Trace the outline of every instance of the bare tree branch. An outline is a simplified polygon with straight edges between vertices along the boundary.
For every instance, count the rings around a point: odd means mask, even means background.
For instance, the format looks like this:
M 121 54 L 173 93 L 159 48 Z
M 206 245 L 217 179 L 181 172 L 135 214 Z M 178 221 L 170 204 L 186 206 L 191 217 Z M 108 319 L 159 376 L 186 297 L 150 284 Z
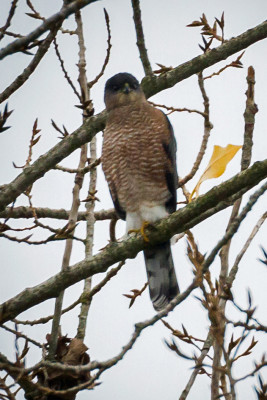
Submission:
M 105 71 L 109 61 L 110 57 L 112 44 L 111 43 L 111 36 L 110 23 L 109 16 L 105 8 L 104 7 L 104 12 L 107 30 L 108 34 L 108 38 L 107 41 L 108 45 L 105 59 L 102 67 L 100 72 L 92 81 L 88 82 L 88 85 L 89 89 L 98 82 L 98 81 L 103 75 Z
M 137 253 L 147 245 L 142 236 L 138 235 L 137 237 L 129 239 L 120 243 L 111 243 L 101 252 L 89 260 L 84 260 L 50 278 L 45 282 L 32 288 L 25 290 L 15 297 L 2 304 L 0 308 L 0 322 L 4 322 L 15 317 L 23 311 L 49 298 L 56 297 L 60 291 L 72 285 L 77 282 L 97 273 L 106 271 L 108 267 L 119 261 L 135 257 Z M 170 238 L 176 233 L 180 233 L 189 228 L 195 225 L 195 219 L 198 218 L 208 210 L 213 209 L 217 212 L 218 208 L 213 208 L 220 203 L 222 209 L 230 205 L 225 200 L 235 193 L 245 188 L 247 190 L 254 186 L 267 176 L 267 160 L 255 163 L 253 166 L 211 190 L 182 209 L 174 213 L 167 218 L 154 225 L 151 229 L 147 228 L 146 233 L 149 238 L 149 245 L 154 245 Z M 208 267 L 212 261 L 221 245 L 221 241 L 212 254 L 204 261 Z
M 209 101 L 204 85 L 203 75 L 201 71 L 198 76 L 198 82 L 201 93 L 203 98 L 204 110 L 203 114 L 204 118 L 204 133 L 200 149 L 198 153 L 197 157 L 189 174 L 184 177 L 183 179 L 179 179 L 179 185 L 180 187 L 186 184 L 196 173 L 200 165 L 205 153 L 207 146 L 207 145 L 211 130 L 213 127 L 212 123 L 210 122 Z
M 82 17 L 80 11 L 75 13 L 75 18 L 77 26 L 77 31 L 79 47 L 79 60 L 78 64 L 79 72 L 79 82 L 81 91 L 83 94 L 84 102 L 89 102 L 88 108 L 89 112 L 93 110 L 92 102 L 90 102 L 90 90 L 88 84 L 86 73 L 86 51 L 84 38 Z M 90 171 L 90 180 L 88 194 L 86 204 L 87 215 L 86 218 L 86 231 L 85 254 L 86 260 L 92 256 L 94 235 L 94 212 L 95 204 L 94 195 L 96 191 L 97 171 L 98 170 L 94 169 Z M 83 293 L 82 292 L 83 301 L 81 304 L 81 310 L 79 316 L 79 321 L 77 331 L 76 338 L 84 340 L 88 313 L 91 302 L 86 299 L 90 292 L 91 288 L 91 277 L 85 279 Z M 90 159 L 93 164 L 96 160 L 96 136 L 90 141 Z M 83 122 L 86 118 L 86 112 L 83 113 Z M 107 18 L 107 14 L 105 14 Z
M 75 184 L 72 193 L 73 195 L 71 211 L 69 218 L 69 225 L 75 229 L 80 201 L 79 197 L 84 179 L 84 173 L 79 171 L 84 170 L 87 160 L 87 154 L 88 148 L 87 144 L 83 144 L 81 148 L 80 158 L 78 167 L 78 171 L 75 176 Z M 87 88 L 85 52 L 85 49 L 83 37 L 81 14 L 79 10 L 75 14 L 75 18 L 77 26 L 77 32 L 79 47 L 79 59 L 78 63 L 79 75 L 78 79 L 81 91 L 80 99 L 86 103 L 89 99 L 89 94 Z M 60 321 L 62 313 L 64 291 L 61 291 L 56 300 L 51 335 L 49 342 L 49 350 L 48 359 L 53 360 L 55 356 L 58 341 Z M 65 271 L 69 266 L 73 245 L 72 239 L 67 239 L 62 264 L 62 271 Z M 83 121 L 85 121 L 86 109 L 84 109 Z M 96 157 L 92 160 L 95 161 Z
M 147 76 L 153 75 L 153 73 L 150 62 L 149 61 L 147 50 L 145 46 L 145 41 L 143 29 L 142 24 L 141 13 L 140 4 L 139 0 L 132 0 L 133 17 L 134 21 L 136 34 L 137 38 L 137 43 L 136 43 L 139 50 L 140 57 L 146 77 Z
M 12 18 L 14 17 L 16 8 L 17 6 L 18 0 L 13 0 L 11 4 L 10 9 L 5 25 L 0 28 L 0 41 L 2 40 L 4 36 L 6 31 L 9 27 L 11 24 Z
M 67 307 L 66 308 L 62 310 L 62 314 L 66 313 L 71 310 L 79 304 L 85 301 L 90 303 L 94 295 L 100 291 L 110 280 L 113 277 L 117 274 L 125 263 L 123 260 L 122 262 L 120 262 L 118 266 L 113 268 L 106 274 L 105 278 L 92 288 L 89 293 L 85 294 L 87 295 L 82 294 L 77 300 Z M 41 319 L 30 321 L 32 320 L 28 320 L 24 321 L 15 319 L 12 321 L 18 324 L 27 325 L 34 326 L 32 325 L 44 324 L 50 321 L 53 317 L 53 315 L 48 316 L 40 318 Z
M 83 144 L 90 141 L 97 132 L 104 129 L 107 113 L 103 112 L 90 118 L 79 128 L 75 132 L 64 139 L 47 153 L 39 158 L 38 160 L 26 169 L 13 181 L 10 184 L 2 186 L 0 194 L 0 211 L 2 211 L 7 205 L 13 201 L 33 183 L 44 175 L 49 170 Z M 230 40 L 217 48 L 197 57 L 165 74 L 151 78 L 143 78 L 142 85 L 147 98 L 163 90 L 173 86 L 177 83 L 200 71 L 245 48 L 254 43 L 267 37 L 267 22 L 265 22 Z M 84 4 L 85 0 L 79 2 L 80 7 Z M 73 6 L 78 4 L 71 3 Z
M 225 289 L 229 287 L 225 285 L 229 271 L 229 254 L 231 243 L 230 239 L 222 248 L 220 255 L 221 260 L 220 285 L 218 296 L 222 297 L 219 302 L 219 311 L 221 315 L 217 327 L 220 331 L 221 335 L 214 336 L 214 352 L 212 376 L 212 400 L 216 400 L 219 395 L 219 382 L 221 377 L 220 364 L 223 350 L 223 346 L 221 341 L 224 336 L 225 322 L 223 317 L 225 312 L 226 300 L 224 295 Z M 248 72 L 247 81 L 248 85 L 246 105 L 244 116 L 245 118 L 245 126 L 241 160 L 241 171 L 242 171 L 249 167 L 251 160 L 252 146 L 253 142 L 252 141 L 255 119 L 255 115 L 258 110 L 254 100 L 254 95 L 255 75 L 253 67 L 249 67 Z M 238 216 L 242 198 L 239 198 L 234 204 L 230 218 L 226 230 L 226 234 Z M 227 368 L 227 372 L 230 382 L 231 382 L 232 378 L 231 368 Z M 234 385 L 231 384 L 231 390 L 234 394 Z
M 163 90 L 172 87 L 179 82 L 193 75 L 198 73 L 220 61 L 224 60 L 230 56 L 248 47 L 254 43 L 267 37 L 267 20 L 251 29 L 215 48 L 201 55 L 196 57 L 189 61 L 157 77 L 145 77 L 142 81 L 143 88 L 147 97 L 150 97 Z
M 0 94 L 0 104 L 7 99 L 27 81 L 30 76 L 35 70 L 42 59 L 48 50 L 60 27 L 60 23 L 58 23 L 53 26 L 53 28 L 44 40 L 40 45 L 35 55 L 32 60 L 29 64 L 19 76 Z
M 18 338 L 22 338 L 30 342 L 36 346 L 40 348 L 42 348 L 42 344 L 32 339 L 20 332 L 14 330 L 8 327 L 3 324 L 2 323 L 1 328 L 11 333 L 15 334 Z
M 26 167 L 23 172 L 8 185 L 3 185 L 0 194 L 0 210 L 13 201 L 16 197 L 22 193 L 35 181 L 40 178 L 49 170 L 70 154 L 75 150 L 91 140 L 98 131 L 103 130 L 105 125 L 106 113 L 102 112 L 96 116 L 91 117 L 79 128 L 71 135 L 68 136 L 55 146 L 47 153 L 43 155 L 35 162 L 30 166 Z
M 17 219 L 23 219 L 23 218 L 27 219 L 32 218 L 35 216 L 32 209 L 29 207 L 22 206 L 18 207 L 8 207 L 0 213 L 0 218 Z M 48 218 L 62 220 L 68 220 L 70 212 L 69 210 L 61 209 L 52 209 L 39 207 L 35 207 L 34 210 L 37 218 Z M 109 209 L 105 210 L 97 211 L 93 214 L 96 221 L 110 220 L 116 217 L 115 210 L 113 209 Z M 79 211 L 77 221 L 86 221 L 86 211 Z
M 254 227 L 252 231 L 241 250 L 238 254 L 226 280 L 228 288 L 229 287 L 231 287 L 238 271 L 238 267 L 240 262 L 251 243 L 255 236 L 258 232 L 262 225 L 265 221 L 267 217 L 267 212 L 265 212 L 258 221 L 256 225 Z
M 61 25 L 64 20 L 69 16 L 77 11 L 90 4 L 98 0 L 75 0 L 69 4 L 64 6 L 61 10 L 49 18 L 48 18 L 37 28 L 28 35 L 18 39 L 8 45 L 0 50 L 0 60 L 11 54 L 24 50 L 28 47 L 29 44 L 41 36 L 42 34 L 51 29 L 58 23 Z
M 78 97 L 79 101 L 81 100 L 80 94 L 78 92 L 69 75 L 67 72 L 66 67 L 65 69 L 64 61 L 61 56 L 56 38 L 55 38 L 53 42 L 54 42 L 55 51 L 58 59 L 60 63 L 61 68 L 65 78 L 72 89 L 75 95 Z
M 210 332 L 209 332 L 206 339 L 205 343 L 203 345 L 202 350 L 200 355 L 196 360 L 196 365 L 184 390 L 179 398 L 179 400 L 185 400 L 187 397 L 193 385 L 201 367 L 203 362 L 209 351 L 211 346 L 212 346 L 213 338 Z

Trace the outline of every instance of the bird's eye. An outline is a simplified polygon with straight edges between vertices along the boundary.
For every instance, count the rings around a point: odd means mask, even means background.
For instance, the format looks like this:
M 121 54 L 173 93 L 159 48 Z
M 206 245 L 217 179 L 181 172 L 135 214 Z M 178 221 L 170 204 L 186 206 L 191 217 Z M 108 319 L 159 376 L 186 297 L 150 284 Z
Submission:
M 111 88 L 115 91 L 118 91 L 119 89 L 119 87 L 115 85 Z

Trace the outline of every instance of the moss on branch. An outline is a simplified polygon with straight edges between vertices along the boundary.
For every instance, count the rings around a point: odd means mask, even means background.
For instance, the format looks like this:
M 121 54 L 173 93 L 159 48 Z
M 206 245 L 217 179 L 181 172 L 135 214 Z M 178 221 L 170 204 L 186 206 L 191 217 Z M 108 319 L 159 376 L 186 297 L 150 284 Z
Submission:
M 104 272 L 115 263 L 129 258 L 133 258 L 147 245 L 142 236 L 138 235 L 120 243 L 113 243 L 109 245 L 101 252 L 89 259 L 80 262 L 55 275 L 46 281 L 34 287 L 26 289 L 18 295 L 4 303 L 0 307 L 0 324 L 13 318 L 22 312 L 50 298 L 56 297 L 61 290 L 65 289 L 78 282 L 97 273 Z M 176 233 L 180 233 L 199 222 L 208 216 L 212 215 L 225 208 L 231 204 L 230 198 L 238 193 L 243 193 L 255 186 L 262 180 L 267 177 L 267 160 L 256 162 L 253 166 L 242 172 L 225 182 L 212 189 L 204 195 L 155 225 L 153 229 L 148 230 L 147 234 L 151 245 L 167 240 Z
M 106 118 L 106 111 L 103 112 L 86 120 L 84 124 L 69 136 L 65 138 L 30 166 L 24 169 L 22 173 L 10 183 L 1 187 L 0 196 L 0 211 L 3 211 L 7 205 L 11 203 L 32 184 L 43 176 L 48 171 L 78 148 L 87 142 L 90 142 L 96 133 L 104 129 Z M 267 37 L 267 20 L 261 24 L 230 40 L 218 47 L 181 65 L 166 73 L 159 76 L 147 77 L 143 79 L 142 86 L 147 97 L 149 97 L 161 91 L 171 87 L 177 83 L 193 75 L 239 51 L 249 46 L 254 43 Z

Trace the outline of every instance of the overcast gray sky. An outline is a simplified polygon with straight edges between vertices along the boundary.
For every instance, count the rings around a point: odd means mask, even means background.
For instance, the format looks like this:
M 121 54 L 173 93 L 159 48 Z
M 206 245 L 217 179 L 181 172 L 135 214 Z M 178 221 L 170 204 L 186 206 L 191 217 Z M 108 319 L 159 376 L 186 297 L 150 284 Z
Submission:
M 32 126 L 37 116 L 43 137 L 33 151 L 34 160 L 57 143 L 57 134 L 51 125 L 51 117 L 60 127 L 63 123 L 70 133 L 82 123 L 80 111 L 73 106 L 78 102 L 64 78 L 52 47 L 29 81 L 10 98 L 8 107 L 15 110 L 8 121 L 12 128 L 1 136 L 1 156 L 0 183 L 7 183 L 19 173 L 12 164 L 22 165 L 27 157 L 28 147 Z M 225 38 L 229 39 L 264 21 L 267 14 L 267 0 L 224 0 L 163 1 L 143 0 L 141 4 L 146 44 L 153 69 L 157 68 L 156 63 L 174 67 L 200 54 L 200 29 L 185 27 L 205 13 L 209 21 L 225 12 Z M 160 322 L 144 332 L 134 347 L 119 364 L 101 376 L 102 384 L 93 391 L 80 393 L 78 399 L 104 400 L 108 397 L 117 400 L 143 400 L 178 399 L 192 371 L 192 363 L 179 358 L 166 347 L 162 339 L 171 337 L 168 330 Z M 244 69 L 228 69 L 221 76 L 205 81 L 211 105 L 211 120 L 214 126 L 206 155 L 201 169 L 193 181 L 188 184 L 188 189 L 192 190 L 212 153 L 213 145 L 242 144 L 244 125 L 243 114 L 245 105 L 246 77 L 248 65 L 253 65 L 256 72 L 256 101 L 259 107 L 254 134 L 253 161 L 266 159 L 267 107 L 267 44 L 266 40 L 249 47 L 242 59 Z M 143 257 L 140 253 L 135 260 L 129 260 L 118 276 L 95 297 L 89 315 L 86 341 L 91 359 L 104 360 L 117 354 L 130 337 L 135 323 L 151 317 L 154 312 L 146 292 L 129 311 L 127 299 L 121 295 L 135 288 L 141 288 L 146 280 Z M 137 48 L 130 0 L 103 0 L 92 4 L 82 11 L 87 52 L 87 71 L 89 81 L 99 72 L 105 56 L 107 35 L 103 11 L 104 6 L 110 15 L 112 42 L 111 59 L 104 76 L 91 91 L 96 113 L 104 109 L 103 90 L 106 79 L 118 72 L 130 72 L 141 81 L 143 73 Z M 2 257 L 1 290 L 1 303 L 27 287 L 38 284 L 60 270 L 64 246 L 62 241 L 36 247 L 8 242 L 2 239 L 0 243 Z M 266 285 L 267 271 L 256 259 L 261 256 L 259 244 L 266 246 L 266 224 L 255 239 L 242 262 L 233 291 L 240 305 L 246 307 L 247 287 L 251 289 L 255 304 L 259 305 L 256 316 L 266 325 Z M 203 134 L 203 120 L 198 114 L 177 113 L 170 116 L 178 143 L 178 171 L 180 176 L 187 175 L 197 154 Z M 34 206 L 70 209 L 73 177 L 54 170 L 35 183 L 32 194 Z M 183 323 L 191 334 L 205 339 L 209 319 L 193 295 L 167 317 L 168 322 L 179 330 Z M 203 110 L 202 100 L 197 83 L 198 77 L 194 76 L 151 98 L 155 102 L 168 105 Z M 228 209 L 193 229 L 201 252 L 207 254 L 223 235 L 230 213 Z M 231 257 L 232 262 L 255 224 L 266 208 L 266 197 L 260 199 L 241 227 L 233 242 Z M 2 61 L 0 65 L 0 90 L 4 89 L 25 67 L 29 61 L 29 56 L 18 54 Z M 186 258 L 186 241 L 182 240 L 172 247 L 180 288 L 184 290 L 193 278 L 192 269 Z M 60 50 L 73 81 L 77 80 L 77 38 L 60 34 L 58 39 Z M 24 14 L 28 11 L 22 0 L 12 26 L 13 31 L 25 34 L 40 24 Z M 241 361 L 235 372 L 237 377 L 253 368 L 252 360 L 260 358 L 267 346 L 266 337 L 259 335 L 261 339 L 249 361 Z M 204 183 L 201 188 L 201 194 L 237 173 L 240 167 L 239 152 L 221 178 Z M 96 204 L 97 210 L 113 207 L 102 171 L 99 167 L 98 194 L 101 202 Z M 209 398 L 209 378 L 200 375 L 188 399 Z M 52 313 L 54 301 L 50 300 L 20 315 L 21 319 L 32 319 Z M 63 334 L 73 337 L 77 332 L 78 308 L 62 318 Z M 61 1 L 38 0 L 33 3 L 42 16 L 49 17 L 61 7 Z M 106 245 L 108 238 L 108 223 L 97 222 L 94 253 Z M 0 332 L 0 350 L 12 358 L 15 352 L 13 340 L 4 332 Z M 238 385 L 240 399 L 255 398 L 251 379 Z M 43 341 L 50 328 L 48 324 L 40 327 L 24 328 L 24 332 Z M 83 285 L 78 284 L 65 292 L 64 306 L 72 303 L 81 293 Z M 84 258 L 83 246 L 75 243 L 71 264 Z M 9 0 L 1 0 L 0 27 L 4 24 L 10 4 Z M 78 150 L 61 164 L 72 167 L 77 166 L 78 155 Z M 40 353 L 32 349 L 28 357 L 28 365 L 39 360 Z M 206 76 L 227 63 L 223 62 L 204 71 Z M 84 236 L 85 228 L 81 222 L 76 232 L 78 236 Z M 218 276 L 218 260 L 211 269 L 213 277 Z M 102 133 L 97 134 L 99 157 L 101 153 Z M 70 17 L 64 27 L 74 28 L 74 18 Z M 118 237 L 124 233 L 124 222 L 118 226 Z M 28 204 L 22 195 L 15 205 Z M 192 355 L 192 347 L 184 345 L 184 352 Z M 81 197 L 86 198 L 87 179 Z M 93 279 L 94 284 L 104 277 L 102 275 Z M 177 197 L 183 200 L 180 190 Z M 49 221 L 55 227 L 55 221 Z

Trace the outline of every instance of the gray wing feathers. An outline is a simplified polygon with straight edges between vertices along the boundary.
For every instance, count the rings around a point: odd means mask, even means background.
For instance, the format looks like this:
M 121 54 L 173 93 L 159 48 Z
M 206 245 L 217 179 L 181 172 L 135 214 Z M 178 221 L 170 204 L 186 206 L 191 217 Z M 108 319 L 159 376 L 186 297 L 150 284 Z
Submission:
M 172 256 L 170 245 L 170 241 L 169 241 L 145 250 L 144 251 L 144 255 L 148 279 L 150 296 L 154 307 L 156 311 L 159 311 L 167 306 L 170 301 L 179 293 L 179 289 L 175 272 Z

